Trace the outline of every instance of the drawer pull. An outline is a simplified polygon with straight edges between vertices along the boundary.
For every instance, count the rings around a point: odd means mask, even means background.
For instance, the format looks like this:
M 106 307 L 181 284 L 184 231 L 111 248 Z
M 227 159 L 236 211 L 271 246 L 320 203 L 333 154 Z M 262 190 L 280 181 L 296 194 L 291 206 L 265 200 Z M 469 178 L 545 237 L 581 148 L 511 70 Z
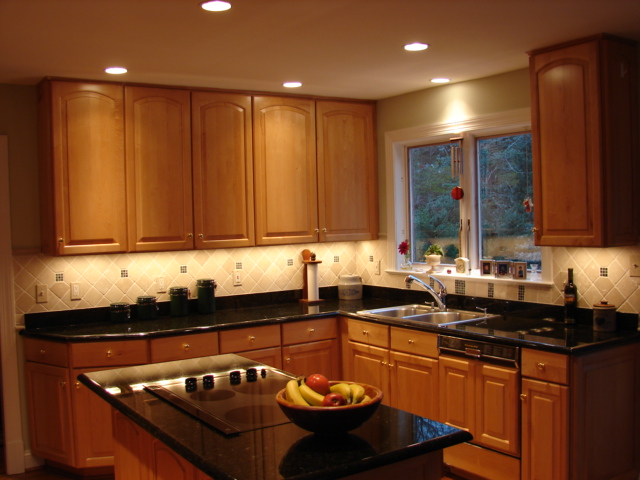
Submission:
M 369 334 L 368 330 L 364 330 L 362 331 L 363 335 L 367 335 Z
M 310 335 L 311 334 L 315 333 L 315 328 L 310 328 L 309 331 Z
M 408 342 L 409 344 L 413 344 L 414 342 L 414 340 L 413 339 L 409 339 Z
M 112 356 L 112 351 L 110 350 L 109 349 L 106 353 L 106 357 L 109 358 L 113 357 Z
M 255 343 L 256 338 L 255 336 L 249 336 L 249 341 L 253 343 L 254 341 Z
M 183 349 L 185 350 L 189 350 L 190 346 L 190 344 L 186 343 L 184 344 L 183 345 Z
M 537 363 L 537 368 L 540 370 L 544 371 L 545 369 L 545 364 L 540 362 L 541 363 Z

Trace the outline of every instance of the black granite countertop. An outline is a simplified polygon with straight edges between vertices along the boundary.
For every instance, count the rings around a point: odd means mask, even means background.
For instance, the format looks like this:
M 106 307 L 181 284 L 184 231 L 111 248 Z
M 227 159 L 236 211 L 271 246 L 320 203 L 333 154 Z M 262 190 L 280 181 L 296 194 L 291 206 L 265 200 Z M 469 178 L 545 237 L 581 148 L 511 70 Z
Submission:
M 445 328 L 435 325 L 403 319 L 375 319 L 359 316 L 358 311 L 424 302 L 424 294 L 420 292 L 392 289 L 365 289 L 377 296 L 366 296 L 360 300 L 343 301 L 330 297 L 318 305 L 310 307 L 294 298 L 276 298 L 281 302 L 269 304 L 267 297 L 236 297 L 236 305 L 225 304 L 213 314 L 201 315 L 193 312 L 183 317 L 174 317 L 164 314 L 153 320 L 140 320 L 133 318 L 128 323 L 113 323 L 108 321 L 108 308 L 38 314 L 26 314 L 26 328 L 20 332 L 22 335 L 62 342 L 80 342 L 153 338 L 296 321 L 341 315 L 393 326 L 401 326 L 441 334 L 568 354 L 579 354 L 632 342 L 640 342 L 640 333 L 637 328 L 637 316 L 626 314 L 623 319 L 632 321 L 631 327 L 608 333 L 594 331 L 587 317 L 565 333 L 563 322 L 544 322 L 550 318 L 557 317 L 562 310 L 555 306 L 514 302 L 502 302 L 494 300 L 484 304 L 475 300 L 471 305 L 469 297 L 449 295 L 450 307 L 476 311 L 475 306 L 479 303 L 500 314 L 506 323 L 527 321 L 555 327 L 556 334 L 502 336 L 491 330 L 479 333 L 477 329 L 461 327 Z M 586 317 L 591 311 L 582 312 Z
M 118 410 L 207 474 L 218 480 L 237 480 L 289 479 L 303 480 L 339 478 L 404 460 L 471 440 L 471 434 L 435 421 L 382 405 L 371 418 L 360 427 L 344 435 L 325 437 L 312 434 L 290 423 L 229 435 L 224 434 L 141 388 L 142 383 L 180 376 L 203 374 L 223 355 L 151 365 L 123 368 L 83 374 L 78 377 L 80 381 Z M 223 357 L 238 357 L 232 354 Z

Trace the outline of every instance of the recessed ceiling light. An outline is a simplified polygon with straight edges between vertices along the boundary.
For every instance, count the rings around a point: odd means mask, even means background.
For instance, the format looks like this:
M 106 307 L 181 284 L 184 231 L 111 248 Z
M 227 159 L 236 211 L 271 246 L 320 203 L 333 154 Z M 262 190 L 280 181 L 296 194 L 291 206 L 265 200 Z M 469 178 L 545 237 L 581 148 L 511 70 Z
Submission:
M 105 69 L 105 72 L 109 74 L 122 74 L 127 73 L 127 69 L 123 67 L 109 67 Z
M 289 88 L 297 88 L 302 86 L 302 83 L 300 82 L 287 82 L 283 83 L 283 86 Z
M 227 2 L 218 0 L 208 1 L 201 3 L 201 7 L 205 10 L 215 12 L 219 12 L 228 10 L 231 8 L 231 4 Z
M 432 81 L 430 82 L 435 83 L 446 83 L 450 82 L 450 79 L 448 78 L 434 78 L 430 80 Z
M 410 51 L 421 51 L 426 50 L 429 46 L 428 44 L 415 42 L 416 43 L 406 44 L 404 47 L 405 50 Z

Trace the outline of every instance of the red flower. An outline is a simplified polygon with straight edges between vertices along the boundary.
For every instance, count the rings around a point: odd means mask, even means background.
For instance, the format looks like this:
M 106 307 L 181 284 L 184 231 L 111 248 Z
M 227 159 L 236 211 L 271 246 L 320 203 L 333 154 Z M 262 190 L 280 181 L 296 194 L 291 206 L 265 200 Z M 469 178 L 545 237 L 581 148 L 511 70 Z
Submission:
M 408 240 L 405 240 L 398 245 L 398 249 L 399 253 L 403 255 L 407 255 L 409 252 L 409 245 Z

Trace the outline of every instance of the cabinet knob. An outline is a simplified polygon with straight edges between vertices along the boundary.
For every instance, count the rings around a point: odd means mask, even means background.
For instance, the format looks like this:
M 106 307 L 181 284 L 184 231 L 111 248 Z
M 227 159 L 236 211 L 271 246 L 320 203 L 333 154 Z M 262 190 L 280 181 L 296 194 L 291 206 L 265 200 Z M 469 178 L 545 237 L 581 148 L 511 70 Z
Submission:
M 544 372 L 545 368 L 545 364 L 541 362 L 539 363 L 537 363 L 537 367 L 539 370 L 543 370 Z
M 185 350 L 189 350 L 190 346 L 190 344 L 186 343 L 184 344 L 183 345 L 183 349 Z
M 319 233 L 320 229 L 319 231 L 319 228 L 315 228 L 317 229 L 314 229 L 314 231 L 316 234 Z
M 66 381 L 60 381 L 59 385 L 61 386 L 59 387 L 65 387 L 66 385 Z
M 46 354 L 46 350 L 42 349 L 40 351 L 40 355 L 43 356 Z
M 255 336 L 249 336 L 249 340 L 250 342 L 254 342 L 256 338 Z
M 202 233 L 198 235 L 200 237 L 198 238 L 203 238 L 204 236 Z
M 534 227 L 530 230 L 534 233 L 534 234 L 539 231 L 538 228 Z
M 286 361 L 287 364 L 289 364 L 291 360 L 290 356 L 289 358 L 288 356 L 285 361 Z
M 310 328 L 309 331 L 310 335 L 311 334 L 315 333 L 315 328 Z
M 387 362 L 383 361 L 381 361 L 381 365 L 386 366 L 387 364 Z
M 112 356 L 112 351 L 110 350 L 109 349 L 106 353 L 106 357 L 109 358 L 113 357 Z
M 64 239 L 62 237 L 58 239 L 59 243 L 62 243 L 60 244 L 64 243 Z
M 188 236 L 189 238 L 193 238 L 194 236 L 194 234 L 193 233 L 189 233 Z
M 327 233 L 328 231 L 328 229 L 326 228 L 324 228 L 322 229 L 323 233 Z
M 522 401 L 526 401 L 527 397 L 527 395 L 525 394 L 520 394 L 520 398 Z
M 368 330 L 364 330 L 362 331 L 363 335 L 367 335 L 369 334 Z
M 75 387 L 76 389 L 80 389 L 81 384 L 79 383 L 81 382 L 75 382 Z
M 408 343 L 411 344 L 415 343 L 414 342 L 414 340 L 412 339 L 408 339 Z

